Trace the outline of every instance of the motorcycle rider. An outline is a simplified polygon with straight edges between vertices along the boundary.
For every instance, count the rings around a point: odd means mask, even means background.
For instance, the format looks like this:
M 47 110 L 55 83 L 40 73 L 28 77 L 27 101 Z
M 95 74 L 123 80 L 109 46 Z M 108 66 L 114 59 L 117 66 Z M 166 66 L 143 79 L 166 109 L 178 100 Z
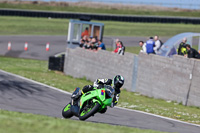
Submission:
M 94 87 L 98 89 L 99 89 L 103 87 L 103 85 L 109 85 L 113 87 L 114 90 L 115 88 L 115 92 L 112 104 L 111 103 L 111 107 L 113 107 L 118 103 L 120 92 L 121 92 L 120 89 L 123 85 L 124 83 L 124 78 L 122 76 L 118 75 L 117 75 L 112 79 L 114 80 L 110 79 L 96 79 L 94 83 L 92 84 L 94 85 L 88 85 L 84 86 L 82 90 L 77 93 L 77 95 L 71 96 L 76 99 L 77 99 L 81 97 L 81 95 L 89 91 L 93 90 Z M 101 113 L 105 113 L 107 109 L 107 107 L 105 110 L 101 111 Z

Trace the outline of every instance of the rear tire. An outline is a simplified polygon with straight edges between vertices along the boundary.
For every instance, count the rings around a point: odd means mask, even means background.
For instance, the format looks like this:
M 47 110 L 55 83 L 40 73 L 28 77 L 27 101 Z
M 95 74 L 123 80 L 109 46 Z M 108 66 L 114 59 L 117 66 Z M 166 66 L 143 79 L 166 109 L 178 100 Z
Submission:
M 79 119 L 81 120 L 85 120 L 91 116 L 92 116 L 99 110 L 100 106 L 101 105 L 97 102 L 94 102 L 96 103 L 92 103 L 95 105 L 91 108 L 88 108 L 89 112 L 88 112 L 84 110 L 83 109 L 80 113 Z M 89 110 L 90 109 L 92 110 Z
M 71 111 L 71 103 L 67 104 L 63 109 L 62 112 L 62 116 L 65 118 L 70 118 L 74 115 L 73 114 Z

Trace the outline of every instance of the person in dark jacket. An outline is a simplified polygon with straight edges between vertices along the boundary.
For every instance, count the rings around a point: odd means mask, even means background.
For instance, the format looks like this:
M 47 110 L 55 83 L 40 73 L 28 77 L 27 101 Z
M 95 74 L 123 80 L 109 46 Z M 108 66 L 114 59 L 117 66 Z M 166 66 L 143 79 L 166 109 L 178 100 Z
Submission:
M 186 44 L 187 53 L 187 57 L 190 58 L 195 58 L 200 59 L 200 54 L 197 52 L 198 51 L 192 48 L 191 47 L 189 44 Z

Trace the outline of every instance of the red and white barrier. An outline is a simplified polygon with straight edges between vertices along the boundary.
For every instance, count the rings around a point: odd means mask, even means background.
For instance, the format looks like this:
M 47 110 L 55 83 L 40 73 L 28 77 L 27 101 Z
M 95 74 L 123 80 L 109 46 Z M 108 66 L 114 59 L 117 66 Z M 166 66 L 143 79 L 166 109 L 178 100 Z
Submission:
M 28 49 L 28 44 L 29 43 L 25 42 L 24 49 L 26 52 Z
M 49 51 L 49 43 L 47 43 L 46 46 L 46 51 Z
M 8 42 L 8 50 L 11 50 L 11 42 Z

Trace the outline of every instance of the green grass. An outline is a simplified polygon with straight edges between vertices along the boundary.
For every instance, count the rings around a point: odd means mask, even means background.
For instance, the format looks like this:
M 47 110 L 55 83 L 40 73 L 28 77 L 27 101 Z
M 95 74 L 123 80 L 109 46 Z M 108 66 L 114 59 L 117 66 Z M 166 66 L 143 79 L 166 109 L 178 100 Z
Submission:
M 172 118 L 192 123 L 200 124 L 200 108 L 198 107 L 187 107 L 172 101 L 165 101 L 160 99 L 156 99 L 143 96 L 138 93 L 131 93 L 126 91 L 122 91 L 122 95 L 121 93 L 118 107 L 119 106 L 131 109 L 139 110 L 155 114 Z
M 113 133 L 113 132 L 118 133 L 162 133 L 162 132 L 150 130 L 143 130 L 135 128 L 126 127 L 122 126 L 116 126 L 105 124 L 100 124 L 88 122 L 77 121 L 75 120 L 54 118 L 45 116 L 29 114 L 25 113 L 12 112 L 8 111 L 0 110 L 0 122 L 1 120 L 0 128 L 0 132 L 3 133 L 26 133 L 24 132 L 31 133 L 67 133 L 85 133 L 92 132 Z
M 1 30 L 0 35 L 67 35 L 68 31 L 68 27 L 69 21 L 68 19 L 56 19 L 38 18 L 20 17 L 6 17 L 0 16 L 0 26 Z
M 31 60 L 23 59 L 11 58 L 7 58 L 1 57 L 0 60 L 0 69 L 6 70 L 6 71 L 14 73 L 28 78 L 31 79 L 44 83 L 51 86 L 54 86 L 61 89 L 71 92 L 73 92 L 74 88 L 78 87 L 82 87 L 85 85 L 93 83 L 91 81 L 87 81 L 85 78 L 81 79 L 77 79 L 73 78 L 70 76 L 65 76 L 63 73 L 59 72 L 49 71 L 48 68 L 48 63 L 47 61 Z
M 68 29 L 69 19 L 56 19 L 40 18 L 20 17 L 0 16 L 0 28 L 1 30 L 0 35 L 67 35 L 68 33 Z M 94 21 L 97 22 L 101 22 L 105 24 L 104 32 L 104 36 L 147 36 L 147 37 L 155 35 L 170 37 L 180 33 L 187 32 L 199 32 L 200 30 L 200 25 L 186 24 L 172 24 L 150 23 L 137 23 L 123 22 L 101 21 Z
M 148 15 L 167 16 L 176 16 L 195 17 L 199 17 L 200 15 L 200 11 L 195 10 L 191 11 L 186 10 L 184 11 L 173 10 L 163 11 L 157 11 L 149 10 L 141 8 L 137 9 L 117 8 L 105 8 L 107 7 L 101 8 L 82 7 L 72 6 L 55 6 L 45 5 L 33 4 L 35 5 L 29 4 L 12 4 L 0 3 L 0 8 L 5 8 L 20 9 L 37 10 L 56 11 L 76 12 L 86 13 L 111 14 L 130 15 Z
M 87 81 L 85 78 L 81 79 L 76 79 L 69 76 L 65 76 L 63 73 L 59 72 L 49 71 L 47 70 L 48 64 L 48 62 L 46 61 L 31 60 L 25 59 L 12 58 L 4 57 L 0 57 L 0 69 L 26 77 L 46 84 L 52 86 L 71 92 L 73 92 L 74 88 L 77 87 L 82 87 L 85 85 L 92 84 L 92 82 L 91 81 Z M 127 92 L 126 90 L 122 90 L 118 106 L 139 110 L 168 117 L 184 121 L 193 123 L 200 124 L 200 108 L 196 107 L 187 107 L 182 105 L 175 102 L 167 102 L 163 100 L 150 98 L 137 94 L 139 93 Z

